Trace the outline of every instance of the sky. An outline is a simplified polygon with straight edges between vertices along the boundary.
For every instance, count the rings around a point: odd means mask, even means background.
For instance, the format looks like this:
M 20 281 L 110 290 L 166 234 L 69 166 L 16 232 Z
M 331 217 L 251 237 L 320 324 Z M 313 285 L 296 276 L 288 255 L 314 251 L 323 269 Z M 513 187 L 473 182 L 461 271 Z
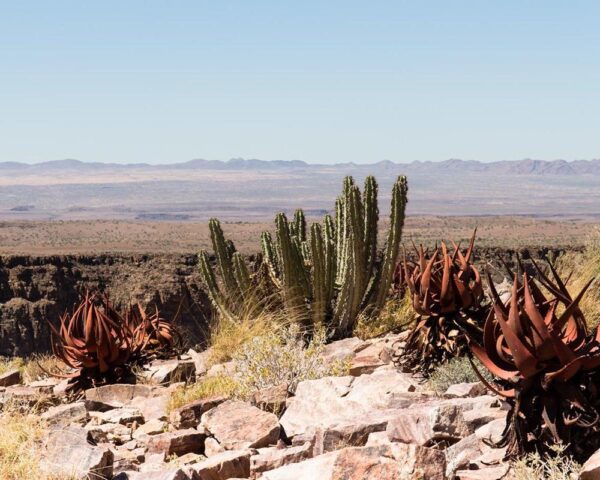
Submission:
M 458 158 L 486 161 L 527 158 L 576 159 L 600 157 L 599 117 L 600 113 L 600 1 L 376 1 L 333 0 L 321 1 L 202 0 L 0 1 L 0 161 L 38 162 L 72 157 L 83 161 L 173 163 L 195 158 L 224 159 L 235 157 L 270 159 L 299 159 L 312 163 L 438 160 Z

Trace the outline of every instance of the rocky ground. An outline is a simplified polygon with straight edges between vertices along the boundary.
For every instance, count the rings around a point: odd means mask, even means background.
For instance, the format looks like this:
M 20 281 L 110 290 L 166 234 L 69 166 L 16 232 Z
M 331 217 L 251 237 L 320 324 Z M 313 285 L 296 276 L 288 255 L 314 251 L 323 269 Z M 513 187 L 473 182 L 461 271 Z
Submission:
M 172 392 L 184 381 L 190 381 L 228 369 L 227 364 L 205 368 L 206 354 L 192 351 L 178 359 L 152 362 L 142 373 L 144 383 L 109 385 L 87 390 L 81 399 L 68 404 L 64 396 L 65 381 L 50 379 L 23 385 L 18 371 L 7 372 L 0 379 L 2 403 L 39 404 L 41 396 L 50 407 L 40 414 L 49 426 L 41 447 L 40 460 L 44 471 L 55 474 L 76 473 L 76 478 L 134 480 L 214 480 L 235 479 L 288 480 L 431 479 L 492 480 L 513 478 L 508 464 L 503 461 L 504 450 L 490 447 L 487 442 L 498 438 L 504 427 L 507 409 L 500 399 L 487 393 L 481 383 L 452 385 L 442 396 L 436 395 L 408 374 L 398 372 L 390 362 L 390 347 L 399 337 L 391 335 L 370 341 L 351 338 L 329 344 L 323 352 L 325 361 L 348 360 L 350 375 L 302 381 L 292 396 L 284 384 L 256 392 L 250 402 L 216 396 L 195 401 L 169 412 L 167 408 Z M 580 478 L 584 480 L 600 479 L 600 458 L 591 457 Z

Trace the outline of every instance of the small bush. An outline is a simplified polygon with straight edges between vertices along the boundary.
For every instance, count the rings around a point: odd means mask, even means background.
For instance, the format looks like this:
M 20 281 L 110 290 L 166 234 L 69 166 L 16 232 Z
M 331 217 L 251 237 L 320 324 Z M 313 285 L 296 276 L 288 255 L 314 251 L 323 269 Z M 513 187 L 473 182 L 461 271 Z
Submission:
M 413 323 L 416 317 L 411 301 L 409 292 L 405 293 L 404 297 L 391 299 L 387 302 L 379 316 L 375 318 L 360 317 L 354 331 L 354 335 L 364 340 L 375 338 L 390 332 L 397 332 L 403 330 Z
M 233 373 L 204 377 L 194 384 L 178 389 L 170 399 L 169 410 L 175 409 L 193 401 L 215 395 L 225 395 L 246 400 L 255 392 L 260 389 L 286 384 L 293 393 L 300 381 L 331 376 L 347 375 L 349 368 L 348 362 L 325 362 L 322 355 L 325 344 L 325 336 L 323 332 L 317 332 L 307 347 L 296 323 L 289 326 L 254 338 L 242 345 L 232 356 L 234 367 Z
M 290 391 L 294 392 L 299 382 L 305 380 L 316 379 L 328 376 L 335 376 L 347 374 L 348 366 L 341 362 L 326 363 L 323 359 L 322 355 L 325 344 L 325 335 L 323 331 L 317 331 L 309 344 L 306 348 L 299 329 L 296 323 L 280 331 L 254 338 L 243 346 L 234 357 L 236 369 L 235 375 L 238 381 L 241 395 L 261 389 L 286 383 Z
M 443 394 L 452 384 L 477 382 L 479 379 L 472 367 L 467 357 L 462 357 L 453 359 L 448 363 L 440 365 L 432 374 L 428 379 L 427 386 L 437 394 Z M 487 369 L 483 368 L 477 360 L 472 359 L 479 371 L 489 382 L 493 380 Z
M 554 451 L 555 455 L 541 457 L 539 453 L 532 453 L 519 460 L 515 461 L 512 465 L 515 480 L 530 480 L 535 479 L 558 480 L 575 480 L 579 477 L 580 465 L 565 454 L 566 447 L 563 445 L 556 445 L 550 448 Z

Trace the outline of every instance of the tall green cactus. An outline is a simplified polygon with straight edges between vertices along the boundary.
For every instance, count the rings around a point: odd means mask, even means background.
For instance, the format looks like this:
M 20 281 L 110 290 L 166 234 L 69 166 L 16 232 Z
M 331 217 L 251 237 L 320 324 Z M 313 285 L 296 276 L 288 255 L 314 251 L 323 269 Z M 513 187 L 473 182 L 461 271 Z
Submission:
M 308 309 L 310 321 L 315 325 L 325 325 L 332 329 L 337 337 L 350 334 L 360 315 L 374 316 L 380 312 L 390 287 L 394 267 L 398 254 L 407 200 L 407 183 L 405 177 L 399 177 L 393 187 L 389 229 L 383 260 L 377 261 L 377 227 L 379 216 L 377 201 L 378 187 L 374 177 L 368 176 L 362 193 L 351 177 L 344 178 L 342 195 L 336 200 L 335 221 L 327 214 L 323 226 L 317 223 L 311 226 L 308 241 L 306 234 L 306 223 L 302 211 L 297 211 L 293 222 L 289 223 L 283 213 L 276 216 L 276 245 L 268 233 L 263 234 L 262 240 L 264 257 L 283 294 L 286 307 L 298 311 Z
M 235 251 L 235 247 L 233 243 L 225 238 L 219 220 L 212 218 L 209 222 L 210 235 L 217 268 L 221 279 L 221 286 L 217 281 L 209 256 L 206 251 L 201 251 L 199 255 L 200 274 L 206 287 L 209 298 L 214 307 L 223 315 L 232 317 L 248 298 L 252 280 L 247 266 L 241 254 Z

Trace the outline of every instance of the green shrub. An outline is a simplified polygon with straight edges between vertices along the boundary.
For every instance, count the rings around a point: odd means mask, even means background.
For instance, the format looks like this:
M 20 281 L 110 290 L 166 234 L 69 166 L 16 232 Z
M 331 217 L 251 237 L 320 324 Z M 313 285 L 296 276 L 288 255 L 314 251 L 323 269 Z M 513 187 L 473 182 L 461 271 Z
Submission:
M 467 357 L 458 357 L 445 364 L 440 365 L 431 375 L 428 379 L 427 386 L 437 394 L 443 394 L 452 384 L 477 382 L 479 379 L 472 367 Z M 480 368 L 480 364 L 475 358 L 473 361 L 482 375 L 488 382 L 493 380 L 486 368 Z

